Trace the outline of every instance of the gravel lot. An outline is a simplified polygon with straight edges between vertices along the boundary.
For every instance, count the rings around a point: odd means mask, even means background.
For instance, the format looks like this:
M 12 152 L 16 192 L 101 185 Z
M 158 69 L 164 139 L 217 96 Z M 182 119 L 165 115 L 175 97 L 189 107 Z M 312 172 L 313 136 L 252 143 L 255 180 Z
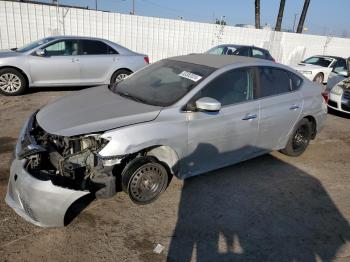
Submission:
M 48 89 L 36 90 L 22 97 L 0 97 L 0 257 L 0 261 L 164 261 L 328 261 L 350 261 L 350 255 L 350 160 L 350 118 L 337 114 L 329 114 L 325 128 L 311 144 L 305 154 L 298 158 L 290 158 L 276 152 L 233 166 L 183 181 L 174 179 L 165 193 L 155 203 L 144 206 L 134 205 L 123 192 L 111 199 L 95 201 L 67 227 L 54 229 L 43 229 L 27 223 L 13 212 L 4 202 L 9 172 L 9 162 L 19 130 L 26 116 L 36 109 L 57 98 L 78 90 Z M 153 249 L 158 243 L 166 247 L 160 254 L 153 253 Z

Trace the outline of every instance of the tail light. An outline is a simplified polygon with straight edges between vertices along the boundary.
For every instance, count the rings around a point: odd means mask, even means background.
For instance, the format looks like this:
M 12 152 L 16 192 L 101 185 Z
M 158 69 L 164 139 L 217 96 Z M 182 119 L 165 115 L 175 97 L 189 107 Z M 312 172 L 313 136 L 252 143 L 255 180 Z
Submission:
M 325 91 L 326 92 L 323 92 L 321 93 L 326 103 L 328 103 L 329 97 L 329 93 Z
M 144 56 L 144 60 L 148 65 L 149 63 L 149 57 L 147 55 L 145 58 Z

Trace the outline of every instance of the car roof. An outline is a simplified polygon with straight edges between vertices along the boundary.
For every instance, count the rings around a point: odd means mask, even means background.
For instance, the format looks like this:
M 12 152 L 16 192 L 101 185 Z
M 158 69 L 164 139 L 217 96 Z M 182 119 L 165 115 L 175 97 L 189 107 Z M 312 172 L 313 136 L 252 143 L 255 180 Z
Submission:
M 337 56 L 325 55 L 314 55 L 309 57 L 323 57 L 337 59 L 345 59 L 345 58 Z
M 81 36 L 65 35 L 58 35 L 54 36 L 49 36 L 45 38 L 61 39 L 77 39 L 75 38 L 82 39 L 89 39 L 96 40 L 109 41 L 106 39 L 94 37 Z
M 268 63 L 272 65 L 275 65 L 276 63 L 269 62 L 268 60 L 242 56 L 226 55 L 204 54 L 189 54 L 191 55 L 178 56 L 169 58 L 167 59 L 171 60 L 190 63 L 195 64 L 206 66 L 218 69 L 226 66 L 229 65 L 240 63 L 253 63 L 257 62 L 262 63 Z
M 214 47 L 225 47 L 225 46 L 229 47 L 240 48 L 245 47 L 254 48 L 265 51 L 269 51 L 268 50 L 263 48 L 252 45 L 248 45 L 234 44 L 221 44 Z

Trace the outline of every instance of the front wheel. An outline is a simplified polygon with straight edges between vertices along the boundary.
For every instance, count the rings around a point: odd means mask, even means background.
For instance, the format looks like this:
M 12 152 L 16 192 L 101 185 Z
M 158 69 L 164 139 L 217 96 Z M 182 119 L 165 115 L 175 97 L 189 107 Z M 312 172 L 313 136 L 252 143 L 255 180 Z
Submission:
M 117 83 L 125 78 L 131 74 L 132 72 L 126 69 L 120 69 L 113 73 L 112 77 L 111 78 L 111 83 L 112 85 L 116 83 Z
M 24 93 L 27 87 L 27 82 L 25 78 L 18 70 L 11 68 L 4 68 L 0 70 L 0 93 L 7 96 L 11 96 L 20 95 Z
M 168 184 L 169 176 L 166 168 L 153 157 L 138 157 L 130 162 L 124 169 L 122 173 L 122 183 L 123 191 L 127 193 L 132 201 L 137 204 L 143 205 L 148 204 L 156 200 L 160 195 L 166 188 Z
M 310 141 L 312 136 L 312 126 L 310 122 L 306 119 L 302 119 L 296 126 L 294 130 L 289 139 L 285 148 L 281 150 L 281 154 L 282 153 L 289 156 L 298 156 L 302 154 L 306 149 L 309 144 Z

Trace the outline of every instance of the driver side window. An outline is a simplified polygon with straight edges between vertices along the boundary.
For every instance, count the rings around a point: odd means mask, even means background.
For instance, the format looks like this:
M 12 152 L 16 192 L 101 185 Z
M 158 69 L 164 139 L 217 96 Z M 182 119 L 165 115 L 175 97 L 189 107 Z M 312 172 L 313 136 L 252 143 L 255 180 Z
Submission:
M 45 48 L 44 49 L 45 55 L 50 56 L 65 56 L 78 55 L 79 53 L 79 48 L 78 41 L 76 40 L 64 40 L 53 43 Z
M 213 98 L 219 101 L 223 107 L 225 106 L 246 101 L 253 99 L 253 72 L 251 68 L 243 68 L 239 69 L 235 69 L 224 73 L 213 80 L 206 86 L 201 90 L 197 97 L 199 98 L 204 97 L 208 97 Z

